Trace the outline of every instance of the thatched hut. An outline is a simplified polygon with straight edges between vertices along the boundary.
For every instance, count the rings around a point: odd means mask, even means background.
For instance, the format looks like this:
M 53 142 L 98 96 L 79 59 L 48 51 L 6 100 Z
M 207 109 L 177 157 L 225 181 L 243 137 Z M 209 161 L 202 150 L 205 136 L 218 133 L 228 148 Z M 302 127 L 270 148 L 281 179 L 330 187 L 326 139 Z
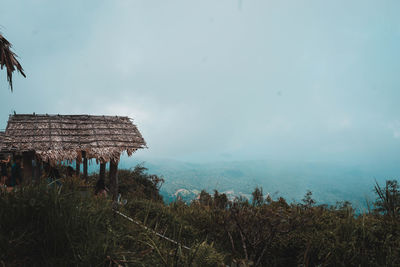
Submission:
M 78 175 L 80 171 L 80 164 L 83 163 L 83 177 L 87 177 L 87 170 L 88 160 L 93 159 L 100 163 L 100 179 L 104 179 L 106 163 L 110 162 L 110 170 L 109 170 L 111 186 L 114 194 L 118 191 L 117 168 L 121 153 L 125 152 L 130 156 L 138 149 L 145 148 L 146 144 L 141 134 L 130 118 L 117 116 L 68 115 L 55 115 L 15 114 L 10 115 L 3 139 L 3 146 L 2 150 L 15 153 L 21 153 L 23 157 L 24 174 L 28 177 L 35 173 L 32 166 L 32 160 L 36 159 L 53 165 L 60 162 L 76 162 L 76 171 Z

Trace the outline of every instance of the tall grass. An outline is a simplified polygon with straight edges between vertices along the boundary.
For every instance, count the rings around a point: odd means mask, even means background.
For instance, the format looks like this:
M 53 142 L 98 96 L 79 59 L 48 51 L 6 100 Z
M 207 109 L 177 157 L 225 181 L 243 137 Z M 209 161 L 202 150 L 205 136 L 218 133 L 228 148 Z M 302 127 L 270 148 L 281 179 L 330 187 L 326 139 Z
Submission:
M 253 192 L 254 202 L 241 198 L 231 201 L 225 195 L 215 191 L 213 196 L 202 190 L 199 200 L 188 204 L 179 201 L 166 205 L 161 200 L 159 189 L 162 179 L 145 173 L 145 169 L 139 167 L 134 169 L 120 172 L 123 197 L 128 200 L 126 205 L 116 205 L 106 198 L 95 197 L 92 192 L 84 191 L 79 179 L 65 180 L 61 188 L 55 183 L 50 186 L 45 184 L 21 187 L 14 192 L 0 192 L 0 263 L 6 266 L 219 266 L 226 264 L 240 266 L 400 266 L 400 223 L 399 219 L 400 193 L 398 184 L 393 181 L 387 183 L 385 188 L 375 185 L 377 199 L 373 209 L 366 213 L 357 215 L 349 202 L 344 201 L 332 207 L 317 204 L 312 198 L 312 192 L 307 192 L 302 203 L 287 203 L 284 198 L 263 199 L 262 189 L 258 188 Z M 139 223 L 133 223 L 113 212 L 115 207 Z M 156 235 L 154 231 L 176 241 L 171 241 Z
M 222 266 L 224 256 L 216 251 L 213 246 L 205 242 L 194 243 L 191 250 L 182 250 L 182 247 L 159 238 L 152 231 L 148 231 L 138 225 L 132 224 L 114 213 L 112 208 L 114 204 L 108 199 L 95 197 L 92 193 L 85 191 L 79 191 L 79 185 L 70 180 L 61 187 L 55 185 L 51 186 L 44 184 L 21 187 L 12 192 L 0 192 L 0 265 L 11 266 L 116 266 L 120 265 L 135 266 L 163 265 L 170 266 Z
M 115 237 L 110 230 L 114 221 L 109 201 L 101 199 L 99 200 L 84 196 L 75 190 L 66 192 L 62 189 L 57 187 L 50 187 L 43 184 L 38 186 L 28 186 L 20 188 L 16 191 L 11 193 L 2 192 L 0 198 L 0 255 L 3 262 L 7 262 L 7 266 L 32 266 L 36 265 L 59 266 L 68 266 L 80 264 L 95 265 L 102 265 L 108 255 L 112 254 L 115 242 Z

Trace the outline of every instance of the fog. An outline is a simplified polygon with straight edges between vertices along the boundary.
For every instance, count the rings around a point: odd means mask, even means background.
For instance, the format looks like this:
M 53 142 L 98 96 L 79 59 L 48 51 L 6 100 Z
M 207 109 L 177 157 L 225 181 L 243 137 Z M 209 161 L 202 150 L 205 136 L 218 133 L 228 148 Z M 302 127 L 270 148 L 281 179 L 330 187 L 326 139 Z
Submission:
M 3 3 L 0 12 L 0 30 L 13 45 L 27 76 L 14 75 L 14 93 L 9 91 L 4 70 L 0 72 L 0 128 L 5 128 L 8 115 L 12 113 L 85 114 L 125 115 L 133 118 L 148 144 L 149 149 L 137 152 L 135 156 L 143 158 L 170 158 L 187 161 L 208 161 L 268 159 L 335 162 L 366 165 L 398 164 L 400 157 L 400 51 L 400 22 L 398 1 L 229 1 L 225 0 L 179 1 L 61 1 L 37 0 L 33 1 L 10 1 Z

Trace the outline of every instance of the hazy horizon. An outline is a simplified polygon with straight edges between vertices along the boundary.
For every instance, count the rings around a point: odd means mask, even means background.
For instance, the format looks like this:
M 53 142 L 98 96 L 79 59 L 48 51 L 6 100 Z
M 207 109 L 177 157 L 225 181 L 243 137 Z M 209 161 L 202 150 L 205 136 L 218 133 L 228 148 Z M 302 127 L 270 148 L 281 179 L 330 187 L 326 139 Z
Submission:
M 140 158 L 170 158 L 183 161 L 200 162 L 272 159 L 286 161 L 332 162 L 344 164 L 370 166 L 392 166 L 395 171 L 400 163 L 400 79 L 398 73 L 400 69 L 400 18 L 397 13 L 400 2 L 348 1 L 323 2 L 319 1 L 197 1 L 75 1 L 59 2 L 41 0 L 6 2 L 0 12 L 0 31 L 12 43 L 27 76 L 14 75 L 14 93 L 7 87 L 5 70 L 0 71 L 0 129 L 5 128 L 8 115 L 14 113 L 91 114 L 123 115 L 133 118 L 150 148 L 138 152 L 133 156 Z

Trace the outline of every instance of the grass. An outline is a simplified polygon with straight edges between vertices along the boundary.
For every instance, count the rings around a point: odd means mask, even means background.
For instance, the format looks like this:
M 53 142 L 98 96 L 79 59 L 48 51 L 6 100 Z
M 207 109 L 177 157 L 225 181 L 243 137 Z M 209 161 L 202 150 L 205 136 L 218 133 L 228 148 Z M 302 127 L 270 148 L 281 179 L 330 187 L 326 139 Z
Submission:
M 228 265 L 257 266 L 400 266 L 400 254 L 399 187 L 396 181 L 389 181 L 384 188 L 376 185 L 377 200 L 368 212 L 357 215 L 350 203 L 345 201 L 333 207 L 315 204 L 311 192 L 307 192 L 302 203 L 287 203 L 284 198 L 263 199 L 262 189 L 256 189 L 253 194 L 254 200 L 250 202 L 243 198 L 229 201 L 226 196 L 215 191 L 212 196 L 203 190 L 199 199 L 189 204 L 178 201 L 168 205 L 162 202 L 158 191 L 163 179 L 146 173 L 140 166 L 132 170 L 120 171 L 120 181 L 123 198 L 127 199 L 127 205 L 115 205 L 110 199 L 96 196 L 82 187 L 82 181 L 76 178 L 63 181 L 62 186 L 42 184 L 24 186 L 11 193 L 0 192 L 0 262 L 5 266 L 220 266 Z M 139 223 L 133 223 L 112 211 L 116 208 Z M 159 236 L 155 232 L 174 240 L 177 244 Z M 93 176 L 90 181 L 95 182 L 97 177 Z

